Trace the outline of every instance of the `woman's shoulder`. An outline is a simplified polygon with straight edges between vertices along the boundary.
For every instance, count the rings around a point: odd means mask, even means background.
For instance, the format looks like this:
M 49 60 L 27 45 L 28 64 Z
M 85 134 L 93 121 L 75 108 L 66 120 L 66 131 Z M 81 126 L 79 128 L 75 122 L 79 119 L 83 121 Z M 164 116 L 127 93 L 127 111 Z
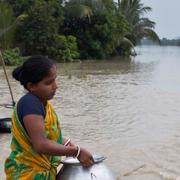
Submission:
M 18 103 L 18 109 L 20 114 L 22 114 L 22 116 L 29 114 L 40 114 L 44 116 L 45 114 L 44 108 L 43 105 L 39 99 L 39 98 L 29 93 L 27 94 L 22 97 L 21 98 Z
M 41 103 L 38 97 L 35 96 L 29 93 L 26 94 L 20 98 L 19 102 L 20 104 L 23 103 L 37 103 L 40 104 L 38 103 L 42 104 Z
M 29 93 L 28 93 L 23 96 L 21 98 L 18 103 L 19 110 L 20 109 L 25 109 L 23 110 L 31 109 L 29 110 L 34 109 L 32 110 L 37 109 L 41 109 L 42 111 L 43 106 L 41 102 L 38 97 L 35 96 Z

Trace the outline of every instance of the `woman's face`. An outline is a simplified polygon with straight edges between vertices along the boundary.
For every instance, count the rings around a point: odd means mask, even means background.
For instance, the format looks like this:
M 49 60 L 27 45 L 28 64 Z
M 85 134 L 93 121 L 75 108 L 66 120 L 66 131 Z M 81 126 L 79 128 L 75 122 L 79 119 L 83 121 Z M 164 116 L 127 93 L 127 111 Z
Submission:
M 52 99 L 55 94 L 57 88 L 56 79 L 57 73 L 57 69 L 56 65 L 53 65 L 50 69 L 48 76 L 47 76 L 39 82 L 37 84 L 33 84 L 31 90 L 32 94 L 33 94 L 39 97 L 42 102 L 45 103 L 47 102 L 45 101 Z

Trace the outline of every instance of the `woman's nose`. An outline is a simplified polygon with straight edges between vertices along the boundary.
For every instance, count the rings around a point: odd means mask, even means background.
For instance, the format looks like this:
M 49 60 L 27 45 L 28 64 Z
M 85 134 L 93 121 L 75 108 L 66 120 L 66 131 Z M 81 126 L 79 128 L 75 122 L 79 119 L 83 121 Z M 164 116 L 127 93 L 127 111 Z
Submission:
M 55 91 L 58 87 L 57 83 L 55 82 L 54 81 L 53 88 Z

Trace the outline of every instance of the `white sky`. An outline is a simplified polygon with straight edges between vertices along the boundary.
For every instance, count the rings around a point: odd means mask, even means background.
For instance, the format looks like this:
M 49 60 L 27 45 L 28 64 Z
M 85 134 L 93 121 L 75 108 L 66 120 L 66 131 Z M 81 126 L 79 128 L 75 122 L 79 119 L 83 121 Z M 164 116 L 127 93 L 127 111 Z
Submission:
M 160 38 L 167 37 L 165 38 L 171 39 L 175 38 L 180 37 L 180 0 L 141 0 L 141 1 L 145 6 L 149 6 L 152 7 L 152 12 L 145 16 L 152 20 L 156 22 L 155 30 L 157 34 L 158 34 Z
M 152 12 L 149 13 L 144 16 L 147 17 L 151 20 L 155 22 L 156 22 L 155 31 L 159 36 L 161 38 L 165 37 L 166 38 L 171 39 L 176 38 L 180 38 L 180 0 L 141 0 L 141 1 L 144 5 L 145 6 L 149 6 L 152 8 Z M 113 0 L 117 2 L 119 0 Z

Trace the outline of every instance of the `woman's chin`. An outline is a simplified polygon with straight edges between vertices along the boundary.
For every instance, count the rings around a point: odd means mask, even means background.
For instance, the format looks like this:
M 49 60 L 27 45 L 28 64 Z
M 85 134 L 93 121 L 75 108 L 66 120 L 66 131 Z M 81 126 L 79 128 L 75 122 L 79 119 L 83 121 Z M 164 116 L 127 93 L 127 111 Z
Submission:
M 53 98 L 55 95 L 55 93 L 54 93 L 50 95 L 48 99 L 49 100 L 53 99 Z

